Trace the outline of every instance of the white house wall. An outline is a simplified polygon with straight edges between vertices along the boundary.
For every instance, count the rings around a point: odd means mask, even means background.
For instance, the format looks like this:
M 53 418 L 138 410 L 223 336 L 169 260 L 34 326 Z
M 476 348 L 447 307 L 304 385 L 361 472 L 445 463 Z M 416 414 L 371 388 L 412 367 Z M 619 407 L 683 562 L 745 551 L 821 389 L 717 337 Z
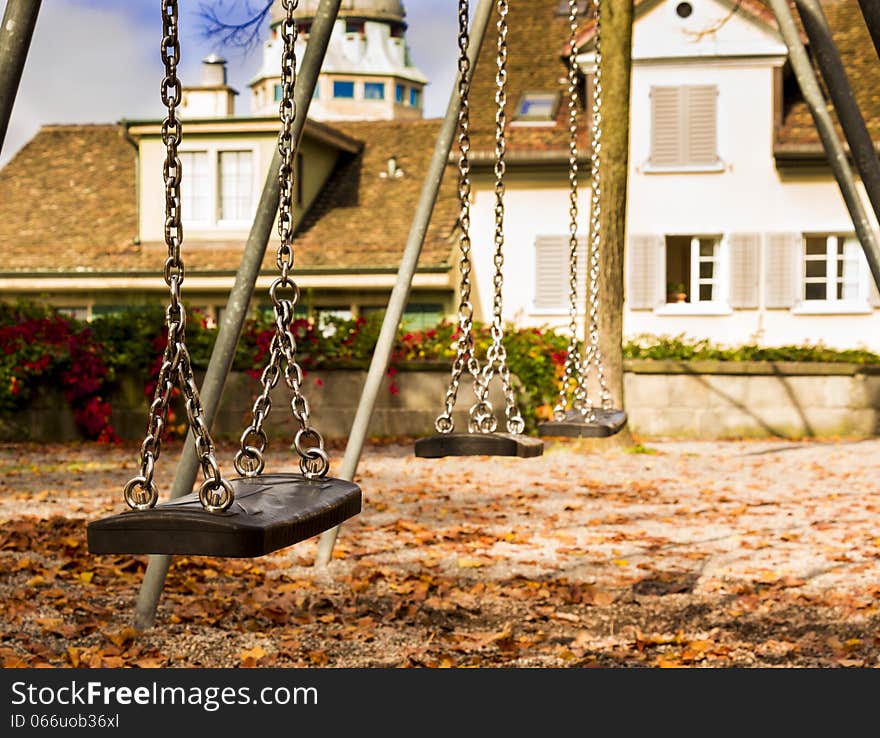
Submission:
M 774 158 L 774 70 L 783 63 L 785 48 L 771 30 L 737 12 L 717 32 L 695 40 L 692 32 L 730 13 L 727 3 L 694 2 L 695 14 L 684 23 L 674 13 L 676 2 L 660 2 L 638 20 L 635 28 L 628 221 L 628 235 L 704 235 L 806 233 L 853 233 L 853 225 L 830 171 L 778 170 Z M 762 272 L 759 309 L 732 309 L 716 315 L 669 314 L 665 306 L 646 310 L 624 309 L 624 334 L 689 335 L 731 345 L 756 341 L 766 345 L 818 342 L 837 347 L 863 346 L 880 351 L 880 310 L 873 308 L 841 314 L 801 314 L 804 308 L 764 309 Z M 545 313 L 534 310 L 534 258 L 536 237 L 568 233 L 568 198 L 563 171 L 555 188 L 545 175 L 539 176 L 514 168 L 508 181 L 504 307 L 505 318 L 523 325 L 567 325 L 567 312 Z M 651 172 L 651 87 L 704 84 L 718 86 L 718 147 L 721 163 L 717 171 Z M 491 314 L 493 192 L 487 190 L 490 182 L 481 180 L 475 194 L 472 217 L 475 270 L 479 286 L 479 309 L 484 317 Z M 582 225 L 587 227 L 587 191 L 581 193 Z

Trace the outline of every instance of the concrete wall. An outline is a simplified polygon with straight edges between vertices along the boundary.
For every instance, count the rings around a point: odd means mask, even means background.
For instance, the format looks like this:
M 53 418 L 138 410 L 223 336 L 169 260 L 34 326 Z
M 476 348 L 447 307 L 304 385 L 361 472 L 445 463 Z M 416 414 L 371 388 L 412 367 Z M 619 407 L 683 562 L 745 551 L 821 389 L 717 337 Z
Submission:
M 866 436 L 875 434 L 880 426 L 880 368 L 845 364 L 789 363 L 629 361 L 624 383 L 631 429 L 641 437 L 673 437 L 714 439 L 743 437 Z M 446 368 L 427 371 L 402 371 L 393 380 L 399 391 L 392 395 L 387 378 L 380 393 L 369 434 L 376 436 L 416 436 L 430 433 L 444 397 L 448 376 Z M 312 409 L 313 425 L 328 438 L 345 437 L 351 424 L 366 372 L 355 370 L 308 372 L 304 388 Z M 0 441 L 70 441 L 78 437 L 72 414 L 61 394 L 39 394 L 28 408 L 14 415 L 0 416 Z M 248 422 L 257 383 L 248 375 L 234 374 L 230 378 L 215 426 L 216 438 L 237 439 Z M 123 439 L 141 439 L 146 429 L 146 401 L 142 388 L 127 382 L 112 399 L 114 427 Z M 290 411 L 286 388 L 273 392 L 273 409 L 266 427 L 277 449 L 291 441 L 296 429 Z M 470 383 L 463 379 L 456 418 L 456 429 L 466 429 L 466 410 L 474 400 Z M 496 408 L 504 410 L 497 384 L 490 396 Z M 176 424 L 186 420 L 182 406 L 176 408 Z

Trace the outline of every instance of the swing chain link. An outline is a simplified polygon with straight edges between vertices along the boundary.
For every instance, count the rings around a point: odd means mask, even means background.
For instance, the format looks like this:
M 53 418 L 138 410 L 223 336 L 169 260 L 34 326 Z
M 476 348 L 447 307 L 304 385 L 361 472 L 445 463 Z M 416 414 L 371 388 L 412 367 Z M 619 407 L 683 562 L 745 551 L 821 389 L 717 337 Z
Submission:
M 569 0 L 569 28 L 570 32 L 568 66 L 569 162 L 570 203 L 569 212 L 569 340 L 557 404 L 554 408 L 554 418 L 558 423 L 565 420 L 570 387 L 573 387 L 572 407 L 582 413 L 587 404 L 586 384 L 580 381 L 581 359 L 580 343 L 578 339 L 578 263 L 579 259 L 578 226 L 579 149 L 577 138 L 579 123 L 578 106 L 579 102 L 577 58 L 580 52 L 577 41 L 579 22 L 579 0 Z
M 458 337 L 456 341 L 456 356 L 452 365 L 450 381 L 446 393 L 444 411 L 434 420 L 437 433 L 450 434 L 454 429 L 453 411 L 456 404 L 461 377 L 466 369 L 474 379 L 475 391 L 479 383 L 480 368 L 475 353 L 475 343 L 473 333 L 473 307 L 470 300 L 471 288 L 470 275 L 471 271 L 470 206 L 471 189 L 470 170 L 470 111 L 469 102 L 471 65 L 468 53 L 470 37 L 468 28 L 469 16 L 469 0 L 458 0 L 458 18 L 459 28 L 458 93 L 460 104 L 458 119 L 458 146 L 459 150 L 458 173 L 459 216 L 460 276 L 460 302 L 458 312 Z M 475 414 L 471 408 L 471 418 Z
M 596 418 L 595 410 L 587 392 L 590 366 L 595 367 L 599 390 L 600 403 L 603 410 L 611 410 L 612 398 L 607 386 L 603 359 L 599 341 L 600 279 L 600 253 L 602 245 L 601 220 L 601 152 L 603 121 L 602 112 L 602 69 L 601 16 L 602 0 L 595 0 L 596 13 L 594 95 L 592 112 L 593 118 L 591 141 L 591 173 L 592 177 L 591 212 L 589 235 L 589 312 L 588 340 L 581 375 L 581 385 L 588 404 L 580 411 L 593 423 Z
M 294 15 L 300 0 L 282 0 L 285 15 L 280 24 L 283 46 L 281 64 L 282 95 L 279 108 L 281 127 L 278 138 L 278 149 L 281 161 L 278 174 L 280 195 L 279 200 L 278 231 L 281 240 L 275 257 L 279 275 L 270 286 L 269 293 L 274 312 L 275 332 L 270 344 L 269 358 L 260 379 L 262 390 L 255 401 L 252 412 L 252 422 L 242 435 L 234 463 L 236 469 L 242 476 L 253 477 L 261 474 L 265 466 L 264 454 L 268 441 L 263 425 L 271 410 L 270 391 L 276 387 L 282 377 L 292 394 L 291 409 L 299 428 L 295 436 L 294 447 L 299 457 L 300 471 L 309 479 L 322 478 L 328 473 L 330 464 L 321 434 L 310 425 L 310 407 L 303 393 L 304 372 L 296 360 L 296 339 L 291 329 L 300 295 L 300 290 L 290 275 L 294 262 L 293 238 L 294 222 L 292 205 L 296 148 L 293 131 L 297 108 L 294 98 L 297 62 L 295 48 L 298 31 Z M 280 297 L 279 289 L 290 289 L 291 297 Z
M 509 8 L 508 0 L 497 0 L 498 21 L 497 26 L 495 117 L 495 159 L 494 170 L 495 182 L 494 231 L 493 320 L 491 328 L 491 342 L 477 387 L 478 401 L 471 410 L 471 426 L 481 432 L 496 432 L 497 421 L 488 398 L 490 384 L 496 373 L 500 376 L 505 397 L 506 428 L 509 433 L 520 434 L 525 430 L 525 422 L 518 409 L 504 345 L 503 304 L 503 287 L 505 198 L 507 105 L 508 17 Z
M 181 256 L 183 233 L 181 211 L 181 190 L 182 166 L 178 151 L 182 136 L 181 122 L 177 115 L 177 108 L 182 98 L 182 85 L 177 75 L 180 53 L 177 0 L 162 0 L 163 33 L 160 52 L 166 70 L 161 85 L 161 98 L 168 111 L 162 126 L 162 141 L 166 148 L 163 172 L 165 195 L 165 214 L 164 235 L 168 253 L 163 270 L 163 277 L 169 288 L 170 301 L 166 311 L 167 340 L 149 413 L 148 429 L 139 454 L 140 473 L 126 484 L 123 491 L 125 501 L 132 509 L 145 510 L 153 507 L 158 499 L 158 490 L 153 477 L 156 462 L 160 456 L 162 437 L 168 418 L 168 409 L 173 396 L 175 374 L 180 385 L 204 478 L 199 491 L 200 502 L 207 511 L 216 512 L 226 510 L 234 500 L 233 488 L 221 475 L 210 430 L 204 419 L 202 406 L 185 338 L 186 311 L 179 297 L 185 271 Z

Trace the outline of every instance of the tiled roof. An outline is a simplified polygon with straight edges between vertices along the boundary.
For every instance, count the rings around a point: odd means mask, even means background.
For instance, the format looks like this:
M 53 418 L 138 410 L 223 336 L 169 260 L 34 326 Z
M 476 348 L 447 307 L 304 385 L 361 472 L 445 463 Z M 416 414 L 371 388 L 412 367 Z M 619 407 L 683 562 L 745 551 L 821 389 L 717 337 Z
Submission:
M 78 272 L 160 273 L 164 245 L 157 243 L 136 244 L 137 220 L 135 150 L 120 126 L 112 125 L 45 126 L 0 172 L 0 248 L 3 272 Z M 338 166 L 297 232 L 296 266 L 305 269 L 396 268 L 401 258 L 440 121 L 346 122 L 337 129 L 365 143 L 359 155 L 342 154 Z M 447 177 L 420 260 L 420 267 L 441 267 L 449 262 L 453 244 L 448 239 L 456 225 L 455 177 Z M 204 243 L 185 239 L 183 258 L 189 274 L 236 270 L 241 260 L 243 242 Z M 380 177 L 393 154 L 405 176 L 389 179 Z M 263 268 L 274 270 L 274 231 Z
M 416 120 L 412 121 L 372 121 L 336 123 L 335 127 L 347 135 L 366 142 L 362 153 L 341 165 L 318 197 L 298 230 L 297 242 L 298 250 L 297 263 L 304 267 L 320 267 L 330 265 L 350 265 L 396 268 L 399 263 L 414 215 L 440 126 L 440 120 Z M 449 263 L 453 244 L 450 239 L 457 220 L 456 181 L 453 169 L 448 167 L 422 253 L 420 266 L 441 266 Z M 382 177 L 391 156 L 396 158 L 402 177 Z
M 44 127 L 0 172 L 0 251 L 3 271 L 58 270 L 104 266 L 134 251 L 132 243 L 137 233 L 137 209 L 135 185 L 135 148 L 125 137 L 123 129 L 116 125 L 59 125 Z
M 880 141 L 880 64 L 862 15 L 857 0 L 823 0 L 822 7 L 848 76 L 850 84 L 874 141 Z M 809 110 L 795 82 L 787 85 L 783 123 L 779 133 L 778 142 L 784 146 L 820 146 L 820 141 Z
M 506 109 L 508 121 L 508 150 L 513 157 L 522 152 L 567 152 L 568 142 L 567 113 L 567 65 L 563 54 L 569 38 L 568 16 L 559 12 L 561 5 L 559 0 L 512 0 L 509 5 L 508 22 L 508 97 Z M 472 141 L 476 158 L 494 150 L 496 46 L 498 37 L 496 10 L 489 25 L 472 81 L 470 101 L 472 111 Z M 526 92 L 559 92 L 561 96 L 556 121 L 550 126 L 517 126 L 513 119 L 521 94 Z M 586 148 L 587 140 L 584 136 L 581 145 Z

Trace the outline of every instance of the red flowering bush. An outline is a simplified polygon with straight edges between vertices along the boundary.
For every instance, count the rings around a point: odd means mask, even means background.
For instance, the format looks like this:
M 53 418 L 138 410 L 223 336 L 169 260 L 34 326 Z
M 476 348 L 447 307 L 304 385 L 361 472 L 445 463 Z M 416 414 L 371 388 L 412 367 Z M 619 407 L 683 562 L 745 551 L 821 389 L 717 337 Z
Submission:
M 75 422 L 87 438 L 115 443 L 117 438 L 110 421 L 111 407 L 102 397 L 108 377 L 108 369 L 103 360 L 104 347 L 96 341 L 88 327 L 54 312 L 33 306 L 11 306 L 0 303 L 0 412 L 10 412 L 25 404 L 40 384 L 52 384 L 60 388 L 73 410 Z

